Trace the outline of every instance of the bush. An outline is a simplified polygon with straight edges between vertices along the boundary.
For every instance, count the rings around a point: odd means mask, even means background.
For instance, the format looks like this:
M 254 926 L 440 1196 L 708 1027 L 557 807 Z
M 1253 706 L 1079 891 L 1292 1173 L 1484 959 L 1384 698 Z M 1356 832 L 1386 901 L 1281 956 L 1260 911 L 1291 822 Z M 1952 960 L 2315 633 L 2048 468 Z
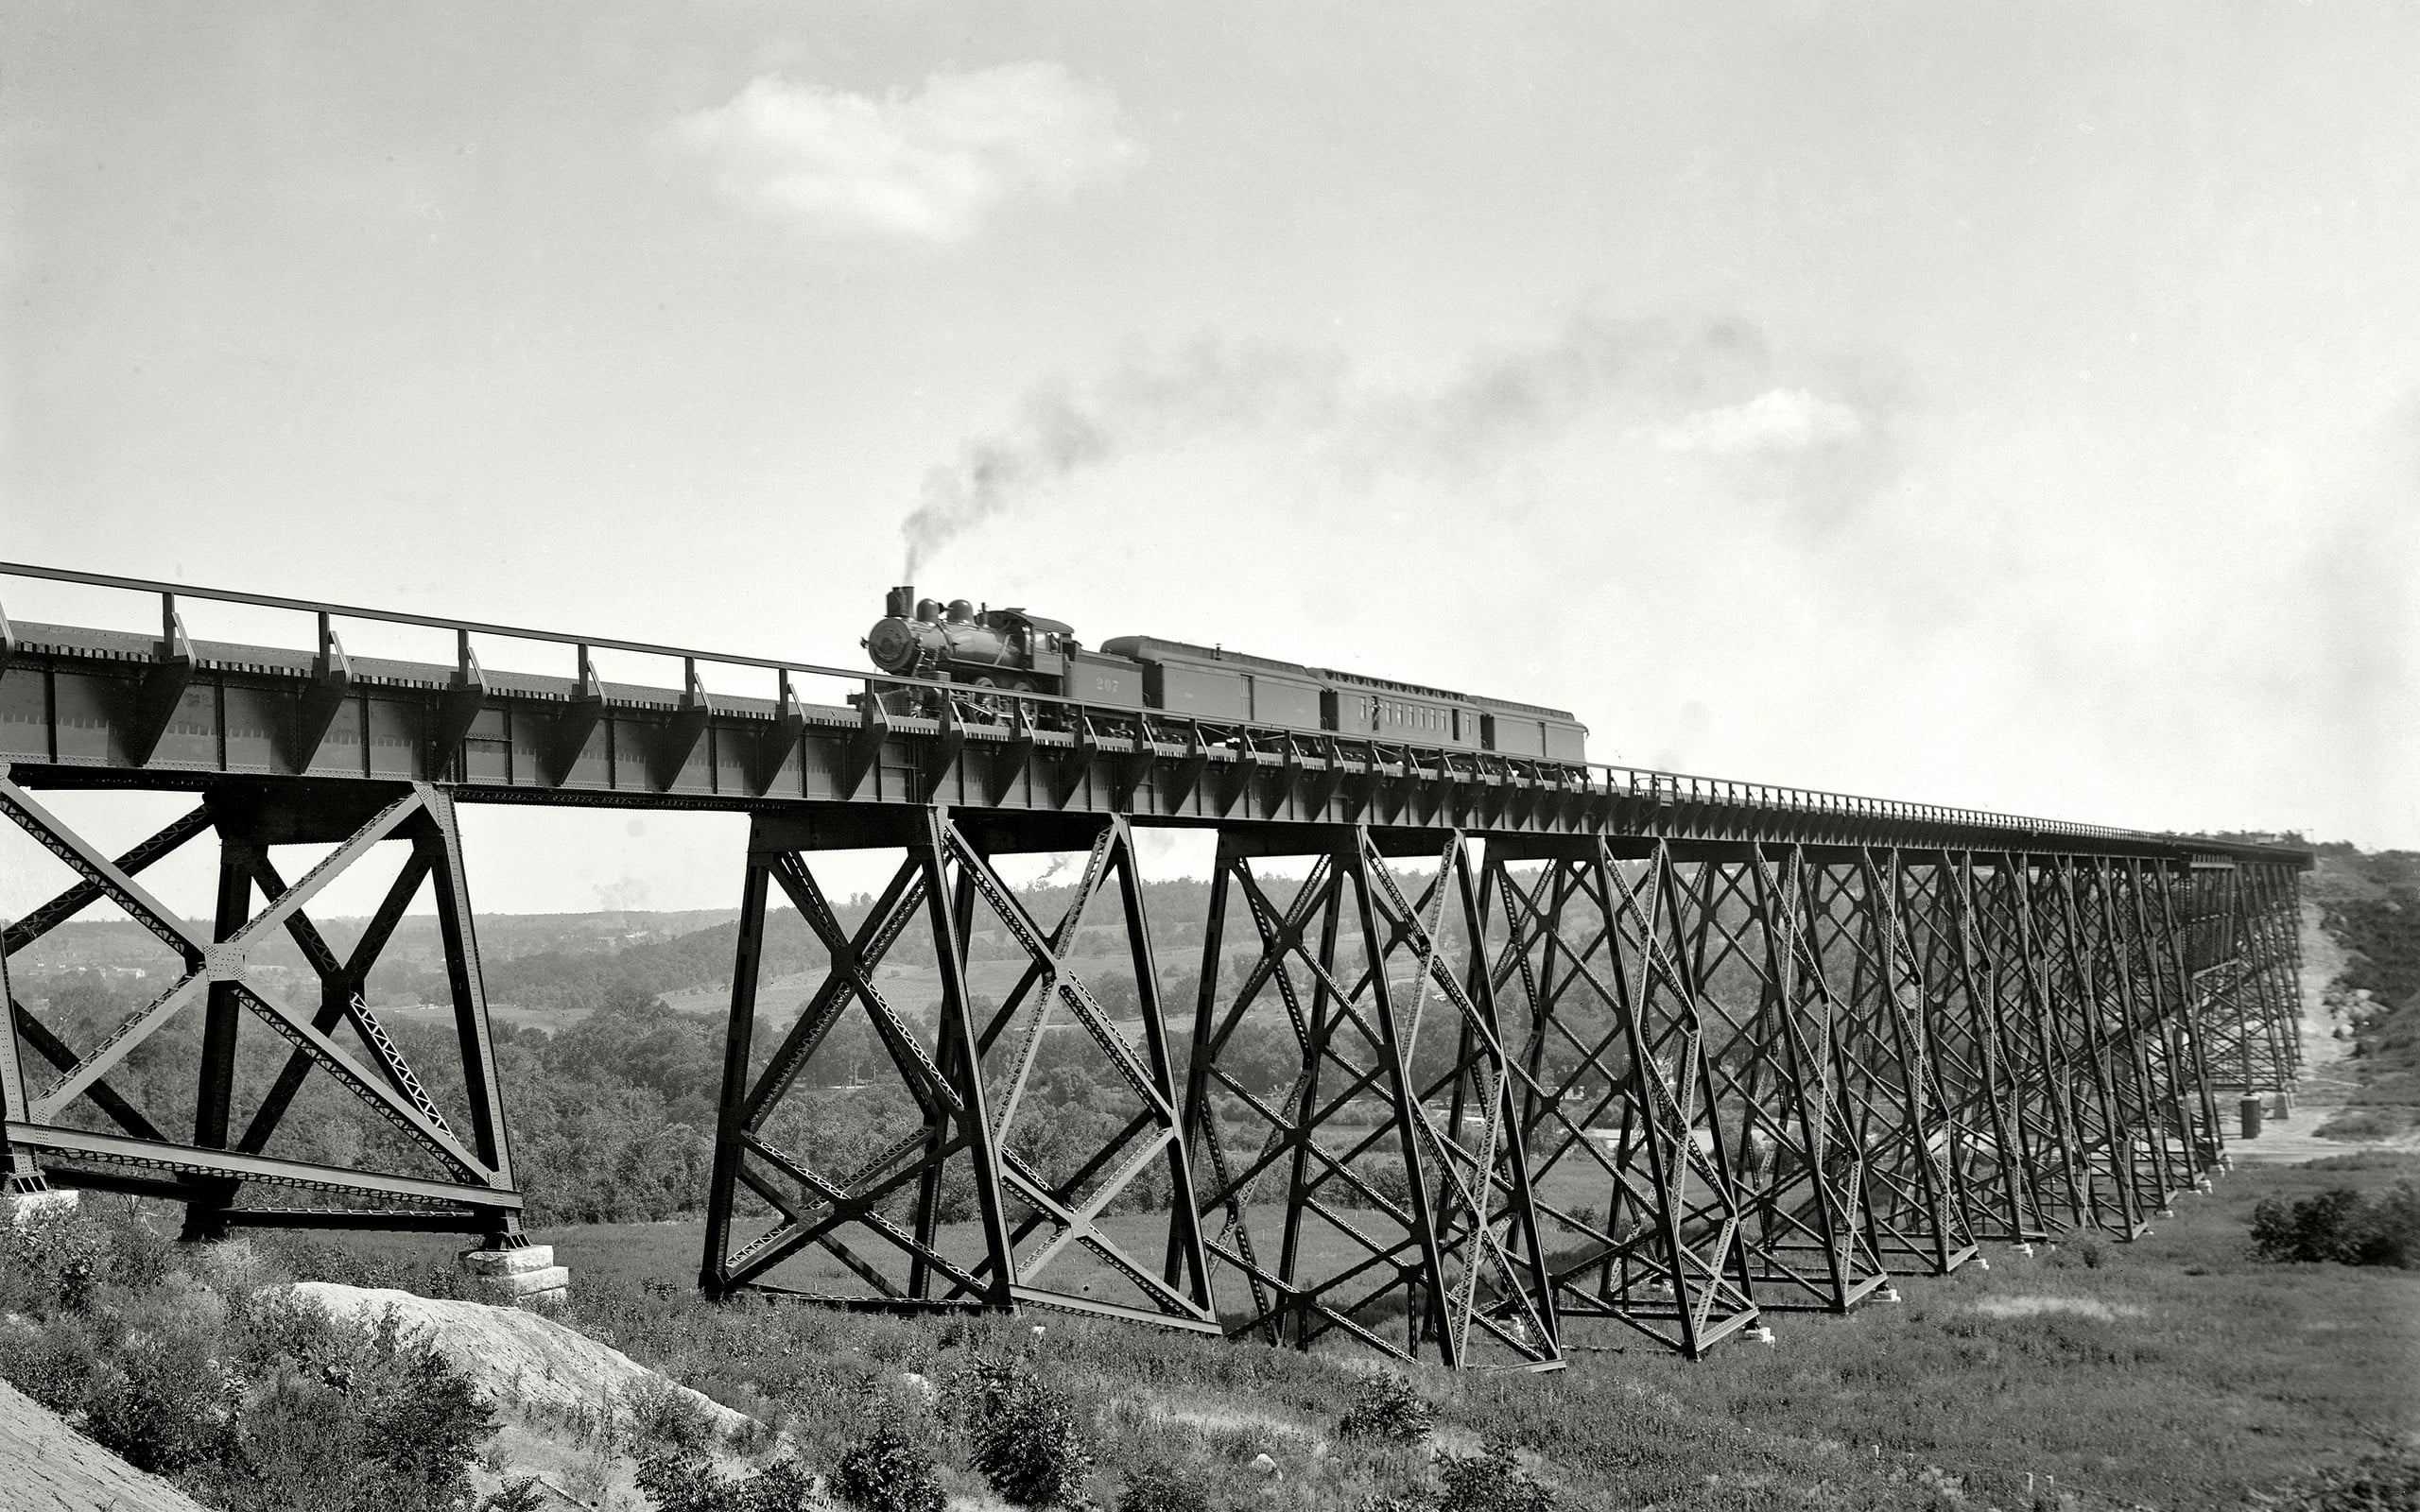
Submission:
M 166 1475 L 227 1456 L 235 1448 L 238 1421 L 245 1408 L 246 1383 L 219 1352 L 224 1317 L 205 1306 L 154 1305 L 138 1309 L 103 1356 L 98 1372 L 87 1382 L 82 1432 L 142 1469 Z
M 1435 1405 L 1420 1395 L 1404 1377 L 1389 1372 L 1368 1376 L 1357 1386 L 1353 1401 L 1339 1426 L 1340 1436 L 1350 1439 L 1367 1439 L 1410 1444 L 1426 1440 L 1434 1424 Z
M 1380 1199 L 1400 1211 L 1408 1211 L 1410 1203 L 1410 1189 L 1405 1162 L 1400 1157 L 1390 1155 L 1371 1155 L 1355 1163 L 1353 1170 L 1369 1191 L 1370 1196 L 1340 1179 L 1333 1178 L 1322 1187 L 1322 1194 L 1335 1205 L 1345 1207 L 1373 1207 L 1372 1196 Z
M 1128 1475 L 1115 1504 L 1115 1512 L 1209 1512 L 1210 1501 L 1206 1487 L 1189 1469 L 1172 1461 L 1153 1459 L 1137 1464 Z
M 1437 1461 L 1441 1488 L 1438 1503 L 1439 1512 L 1551 1512 L 1555 1501 L 1550 1491 L 1521 1469 L 1509 1442 L 1491 1437 L 1477 1455 L 1440 1454 Z
M 811 1478 L 791 1460 L 782 1460 L 752 1474 L 728 1479 L 716 1475 L 707 1460 L 669 1452 L 643 1459 L 637 1476 L 638 1487 L 664 1512 L 805 1512 L 812 1491 Z
M 110 1230 L 77 1205 L 46 1204 L 27 1211 L 0 1211 L 0 1311 L 31 1313 L 43 1316 L 57 1310 L 78 1311 L 87 1306 L 112 1268 L 113 1247 Z
M 139 1469 L 169 1476 L 228 1512 L 265 1512 L 302 1505 L 337 1512 L 446 1512 L 469 1504 L 472 1453 L 495 1429 L 484 1400 L 431 1346 L 399 1337 L 392 1319 L 374 1325 L 340 1320 L 266 1284 L 281 1278 L 246 1244 L 172 1249 L 131 1211 L 101 1214 L 90 1204 L 38 1210 L 23 1225 L 0 1224 L 0 1309 L 18 1314 L 16 1325 L 0 1330 L 0 1374 Z
M 477 1447 L 497 1426 L 475 1386 L 425 1341 L 402 1339 L 391 1314 L 374 1325 L 332 1320 L 301 1303 L 268 1308 L 256 1326 L 270 1330 L 275 1355 L 265 1364 L 263 1380 L 246 1398 L 233 1454 L 224 1456 L 206 1477 L 221 1502 L 237 1512 L 265 1512 L 297 1505 L 374 1512 L 451 1512 L 469 1501 L 468 1471 Z
M 704 1404 L 671 1381 L 655 1376 L 638 1383 L 623 1392 L 620 1404 L 637 1442 L 679 1460 L 700 1459 L 712 1447 L 717 1436 L 714 1418 Z
M 1020 1363 L 977 1357 L 953 1384 L 952 1397 L 961 1403 L 974 1444 L 972 1463 L 997 1493 L 1012 1503 L 1028 1506 L 1053 1506 L 1076 1501 L 1093 1462 L 1074 1401 L 1064 1391 L 1041 1380 Z
M 2332 1116 L 2315 1130 L 2316 1137 L 2351 1143 L 2391 1140 L 2405 1132 L 2411 1123 L 2402 1110 L 2347 1106 Z
M 882 1420 L 846 1448 L 830 1481 L 831 1493 L 848 1505 L 871 1512 L 942 1512 L 946 1501 L 936 1473 L 933 1458 L 925 1446 L 890 1420 Z
M 2334 1189 L 2290 1203 L 2279 1198 L 2265 1199 L 2256 1207 L 2250 1231 L 2255 1253 L 2261 1259 L 2277 1262 L 2334 1262 L 2345 1264 L 2412 1268 L 2420 1260 L 2420 1190 L 2407 1177 L 2372 1199 L 2350 1188 Z

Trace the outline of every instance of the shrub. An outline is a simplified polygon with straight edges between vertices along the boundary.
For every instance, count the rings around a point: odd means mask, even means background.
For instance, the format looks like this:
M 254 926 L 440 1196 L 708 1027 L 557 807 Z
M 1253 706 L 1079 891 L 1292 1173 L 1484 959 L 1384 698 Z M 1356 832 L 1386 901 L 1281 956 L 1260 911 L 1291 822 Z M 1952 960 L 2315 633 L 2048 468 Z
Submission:
M 337 1320 L 283 1292 L 247 1290 L 260 1264 L 238 1245 L 180 1253 L 191 1270 L 224 1281 L 224 1292 L 175 1272 L 160 1279 L 159 1246 L 135 1217 L 114 1223 L 59 1210 L 0 1233 L 12 1299 L 31 1302 L 18 1325 L 0 1331 L 0 1373 L 138 1468 L 173 1476 L 214 1504 L 237 1512 L 308 1506 L 337 1512 L 436 1512 L 468 1505 L 472 1452 L 494 1431 L 485 1401 L 429 1345 L 400 1338 L 391 1318 L 374 1326 Z
M 470 1382 L 426 1341 L 401 1337 L 391 1314 L 373 1325 L 326 1319 L 315 1310 L 288 1302 L 262 1321 L 282 1344 L 261 1385 L 247 1399 L 234 1453 L 222 1459 L 215 1476 L 222 1501 L 241 1512 L 302 1505 L 374 1512 L 449 1512 L 469 1501 L 468 1471 L 476 1450 L 496 1429 L 487 1404 Z
M 1209 1512 L 1210 1501 L 1206 1487 L 1189 1469 L 1170 1460 L 1151 1459 L 1141 1462 L 1130 1471 L 1115 1503 L 1115 1512 Z
M 622 1395 L 620 1403 L 637 1443 L 682 1460 L 701 1458 L 714 1444 L 717 1435 L 714 1417 L 701 1401 L 667 1379 L 653 1376 L 631 1385 Z
M 830 1480 L 830 1492 L 846 1504 L 872 1512 L 942 1512 L 946 1503 L 929 1451 L 892 1421 L 881 1420 L 845 1449 Z
M 1072 1397 L 1037 1377 L 1021 1363 L 978 1357 L 953 1383 L 953 1399 L 960 1403 L 974 1444 L 972 1463 L 997 1493 L 1014 1504 L 1049 1507 L 1076 1500 L 1093 1461 Z
M 226 1455 L 233 1447 L 247 1383 L 217 1352 L 219 1318 L 203 1310 L 199 1316 L 181 1317 L 169 1308 L 146 1309 L 105 1353 L 99 1373 L 91 1380 L 84 1402 L 83 1432 L 139 1469 L 166 1475 Z
M 1437 1463 L 1441 1488 L 1437 1504 L 1440 1512 L 1551 1512 L 1555 1503 L 1551 1492 L 1520 1469 L 1509 1441 L 1490 1437 L 1477 1455 L 1440 1454 Z
M 1400 1157 L 1390 1155 L 1371 1155 L 1355 1163 L 1353 1169 L 1374 1196 L 1392 1205 L 1398 1210 L 1408 1210 L 1410 1202 L 1410 1189 L 1405 1162 Z M 1341 1180 L 1334 1180 L 1323 1189 L 1330 1200 L 1340 1206 L 1356 1207 L 1372 1205 L 1369 1197 Z
M 2401 1111 L 2369 1108 L 2346 1107 L 2332 1116 L 2315 1130 L 2316 1137 L 2351 1143 L 2390 1140 L 2405 1132 L 2410 1123 Z
M 1353 1401 L 1339 1426 L 1340 1436 L 1350 1439 L 1368 1439 L 1410 1444 L 1426 1440 L 1434 1424 L 1435 1405 L 1420 1395 L 1404 1377 L 1387 1371 L 1364 1378 L 1356 1388 Z
M 30 1211 L 9 1210 L 0 1213 L 0 1310 L 46 1315 L 57 1310 L 78 1311 L 87 1306 L 111 1271 L 113 1257 L 110 1231 L 78 1206 L 46 1203 Z
M 732 1478 L 717 1476 L 707 1460 L 666 1452 L 642 1460 L 637 1476 L 638 1487 L 664 1512 L 804 1512 L 812 1492 L 811 1478 L 791 1460 L 782 1460 L 752 1474 Z
M 2351 1265 L 2375 1265 L 2411 1268 L 2420 1262 L 2420 1190 L 2407 1177 L 2372 1199 L 2350 1188 L 2338 1188 L 2290 1203 L 2274 1197 L 2258 1203 L 2250 1227 L 2255 1253 L 2266 1261 L 2312 1263 L 2329 1261 Z

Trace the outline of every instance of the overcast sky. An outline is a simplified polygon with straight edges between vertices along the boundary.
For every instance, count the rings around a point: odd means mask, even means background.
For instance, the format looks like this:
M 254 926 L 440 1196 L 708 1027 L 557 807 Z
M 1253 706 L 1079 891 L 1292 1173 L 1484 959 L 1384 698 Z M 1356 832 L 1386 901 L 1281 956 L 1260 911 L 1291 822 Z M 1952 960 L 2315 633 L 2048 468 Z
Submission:
M 1029 7 L 9 6 L 0 9 L 0 523 L 8 558 L 846 663 L 912 549 L 919 588 L 1064 617 L 1090 640 L 1149 632 L 1576 709 L 1598 758 L 2150 828 L 2291 828 L 2375 847 L 2420 842 L 2420 11 L 2408 6 Z M 734 823 L 516 813 L 475 819 L 482 906 L 725 905 L 737 894 Z M 8 589 L 15 618 L 82 609 Z

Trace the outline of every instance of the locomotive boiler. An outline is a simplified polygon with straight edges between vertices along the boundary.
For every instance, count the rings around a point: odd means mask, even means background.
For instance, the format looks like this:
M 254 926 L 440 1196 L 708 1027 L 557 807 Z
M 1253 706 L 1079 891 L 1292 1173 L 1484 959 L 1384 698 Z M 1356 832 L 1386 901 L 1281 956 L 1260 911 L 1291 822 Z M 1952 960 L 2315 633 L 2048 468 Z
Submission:
M 994 610 L 964 600 L 917 599 L 911 586 L 889 591 L 885 613 L 862 643 L 875 665 L 894 678 L 967 686 L 964 708 L 975 714 L 1001 713 L 1015 694 L 1044 694 L 1075 701 L 1088 717 L 1178 718 L 1222 738 L 1322 733 L 1374 747 L 1411 747 L 1499 755 L 1555 765 L 1584 764 L 1585 727 L 1565 711 L 1322 668 L 1147 636 L 1119 637 L 1087 650 L 1068 625 L 1015 608 Z M 928 689 L 897 688 L 880 695 L 893 712 L 926 713 L 940 695 Z M 1067 718 L 1063 705 L 1048 704 L 1036 712 L 1045 724 Z

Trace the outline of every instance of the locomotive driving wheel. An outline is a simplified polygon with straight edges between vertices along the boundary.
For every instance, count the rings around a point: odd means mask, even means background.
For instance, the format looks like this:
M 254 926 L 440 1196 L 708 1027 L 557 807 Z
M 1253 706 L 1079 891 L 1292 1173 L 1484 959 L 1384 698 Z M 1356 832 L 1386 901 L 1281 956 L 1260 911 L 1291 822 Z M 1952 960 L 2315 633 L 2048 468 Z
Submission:
M 972 693 L 963 699 L 964 707 L 970 712 L 978 713 L 992 719 L 1004 721 L 1011 717 L 1018 700 L 1011 695 L 1032 693 L 1034 689 L 1030 680 L 1022 678 L 995 679 L 988 675 L 975 678 L 968 686 L 982 691 Z

